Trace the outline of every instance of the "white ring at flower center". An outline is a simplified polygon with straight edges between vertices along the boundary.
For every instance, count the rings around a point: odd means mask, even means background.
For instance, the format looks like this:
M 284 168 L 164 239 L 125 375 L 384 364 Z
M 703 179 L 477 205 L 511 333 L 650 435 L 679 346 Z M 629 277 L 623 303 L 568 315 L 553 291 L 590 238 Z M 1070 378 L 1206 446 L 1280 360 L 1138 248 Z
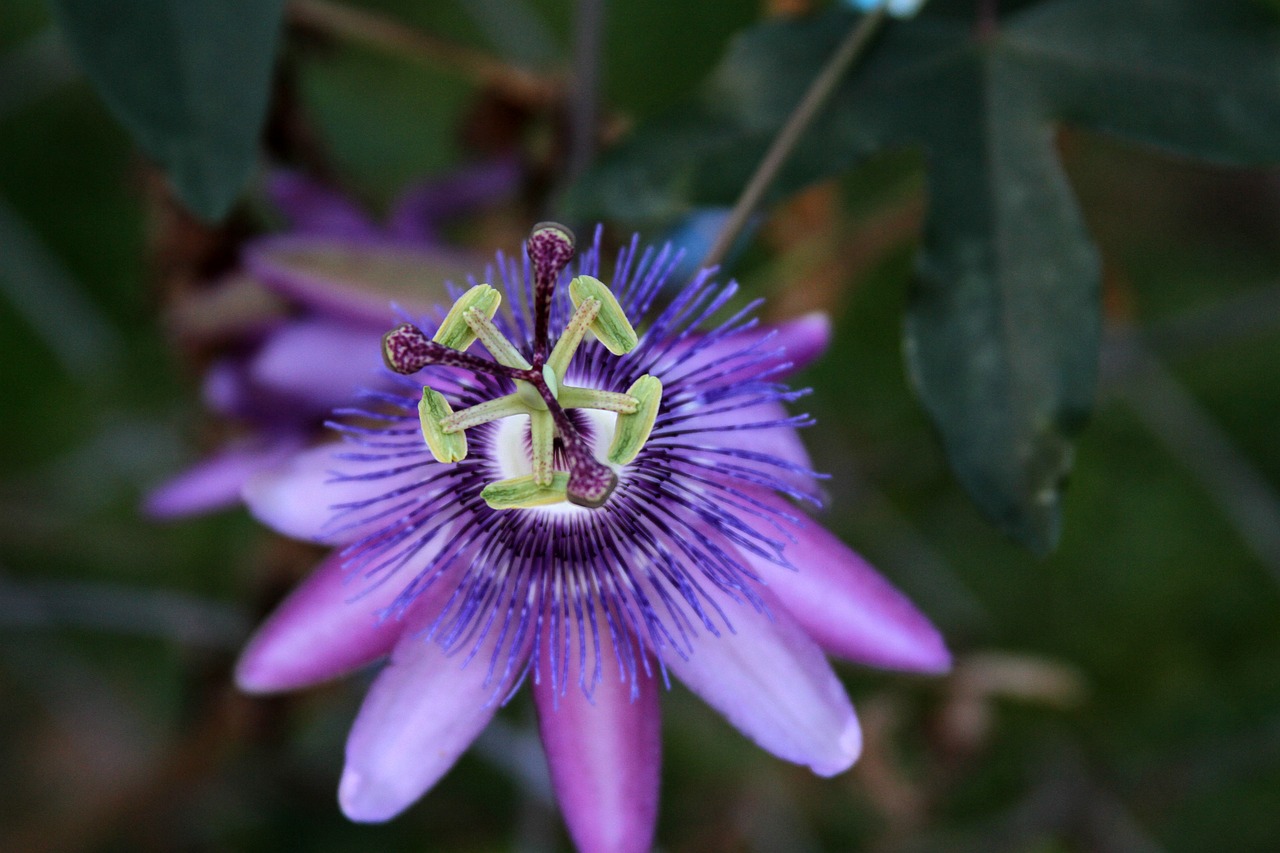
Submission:
M 498 421 L 493 446 L 493 458 L 498 470 L 497 480 L 532 475 L 532 462 L 528 449 L 530 418 L 526 415 L 515 415 Z M 609 466 L 621 476 L 622 467 L 612 465 L 606 460 L 616 427 L 617 415 L 610 412 L 583 408 L 572 410 L 580 417 L 586 420 L 586 430 L 594 457 L 599 461 Z M 547 506 L 537 507 L 526 510 L 560 515 L 593 511 L 567 502 Z

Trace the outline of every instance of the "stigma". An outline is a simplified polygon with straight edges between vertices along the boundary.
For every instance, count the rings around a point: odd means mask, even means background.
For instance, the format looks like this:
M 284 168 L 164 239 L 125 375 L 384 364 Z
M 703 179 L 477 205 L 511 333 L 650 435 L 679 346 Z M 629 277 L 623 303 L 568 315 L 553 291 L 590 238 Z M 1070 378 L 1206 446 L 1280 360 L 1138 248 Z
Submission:
M 618 485 L 617 472 L 636 457 L 650 436 L 662 398 L 662 381 L 648 373 L 638 377 L 624 393 L 570 385 L 565 381 L 571 360 L 588 335 L 618 357 L 637 347 L 639 337 L 609 287 L 594 277 L 581 275 L 570 280 L 569 295 L 575 309 L 552 347 L 548 329 L 555 286 L 574 254 L 574 237 L 567 227 L 554 223 L 541 223 L 533 229 L 525 245 L 534 273 L 532 358 L 526 358 L 494 321 L 503 297 L 487 284 L 477 284 L 457 299 L 431 338 L 411 324 L 403 324 L 383 335 L 382 355 L 389 369 L 407 375 L 431 365 L 450 366 L 511 379 L 514 392 L 455 411 L 442 393 L 424 385 L 418 413 L 423 437 L 436 461 L 453 464 L 467 458 L 467 430 L 504 418 L 523 416 L 529 419 L 530 473 L 488 483 L 480 495 L 495 510 L 526 509 L 569 503 L 593 509 L 604 506 Z M 597 458 L 594 442 L 582 434 L 568 414 L 569 409 L 583 409 L 615 415 L 613 435 L 603 460 Z M 466 351 L 479 339 L 493 360 L 481 358 Z

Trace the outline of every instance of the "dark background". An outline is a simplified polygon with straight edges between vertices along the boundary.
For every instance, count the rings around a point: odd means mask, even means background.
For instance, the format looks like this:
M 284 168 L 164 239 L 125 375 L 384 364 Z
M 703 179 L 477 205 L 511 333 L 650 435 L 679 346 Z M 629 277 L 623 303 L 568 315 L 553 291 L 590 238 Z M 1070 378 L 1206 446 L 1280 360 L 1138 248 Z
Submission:
M 804 405 L 820 422 L 805 435 L 819 469 L 832 473 L 826 523 L 910 594 L 947 634 L 958 660 L 954 675 L 934 680 L 840 668 L 867 729 L 868 752 L 851 773 L 825 781 L 758 751 L 680 687 L 664 700 L 665 752 L 658 843 L 664 850 L 1266 851 L 1280 849 L 1280 331 L 1280 175 L 1197 166 L 1068 129 L 1058 138 L 1066 166 L 1103 254 L 1108 335 L 1096 413 L 1079 442 L 1059 549 L 1041 561 L 988 526 L 953 480 L 932 430 L 907 387 L 900 348 L 901 318 L 923 204 L 920 158 L 886 155 L 842 180 L 813 187 L 775 210 L 735 270 L 750 292 L 766 295 L 775 318 L 820 306 L 833 314 L 837 337 L 827 357 L 796 380 L 815 389 Z M 344 738 L 366 678 L 265 701 L 236 694 L 229 669 L 250 627 L 321 552 L 275 538 L 240 511 L 163 526 L 142 519 L 142 494 L 224 434 L 197 400 L 203 352 L 173 319 L 199 268 L 225 264 L 240 236 L 270 226 L 260 199 L 241 207 L 228 227 L 209 232 L 177 215 L 160 182 L 73 67 L 41 2 L 0 2 L 0 719 L 0 850 L 556 850 L 568 845 L 547 793 L 527 697 L 520 697 L 435 791 L 384 828 L 348 824 L 334 801 Z M 515 132 L 533 162 L 548 162 L 558 126 L 438 65 L 291 30 L 281 83 L 288 119 L 276 149 L 322 160 L 332 177 L 377 211 L 408 181 L 473 159 Z M 608 6 L 604 96 L 623 127 L 673 103 L 706 75 L 730 34 L 789 3 L 613 1 Z M 563 66 L 571 27 L 568 5 L 545 0 L 520 7 L 546 24 L 543 41 L 499 2 L 361 2 L 422 30 L 536 66 Z M 535 167 L 525 195 L 458 225 L 456 241 L 481 249 L 512 248 L 527 226 L 540 178 Z

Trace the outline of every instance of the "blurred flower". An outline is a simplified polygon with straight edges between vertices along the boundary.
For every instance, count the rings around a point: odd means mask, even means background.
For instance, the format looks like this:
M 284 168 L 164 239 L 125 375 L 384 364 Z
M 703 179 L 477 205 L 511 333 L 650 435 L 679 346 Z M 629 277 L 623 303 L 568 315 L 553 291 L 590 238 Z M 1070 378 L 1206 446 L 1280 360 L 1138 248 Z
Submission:
M 377 340 L 395 316 L 391 302 L 427 309 L 423 295 L 445 296 L 437 282 L 463 274 L 477 263 L 475 257 L 444 245 L 440 227 L 459 213 L 510 194 L 518 183 L 518 166 L 512 159 L 477 166 L 410 187 L 394 204 L 385 224 L 377 223 L 347 197 L 298 174 L 279 170 L 268 179 L 265 194 L 290 224 L 288 232 L 250 240 L 242 250 L 242 267 L 215 286 L 225 302 L 242 297 L 241 289 L 264 287 L 286 300 L 288 313 L 259 312 L 223 349 L 230 351 L 213 362 L 204 375 L 203 396 L 208 408 L 239 426 L 239 435 L 196 464 L 154 489 L 145 499 L 144 510 L 154 518 L 176 518 L 237 505 L 243 485 L 256 472 L 286 458 L 320 434 L 325 417 L 336 407 L 350 402 L 359 388 L 380 384 Z
M 779 381 L 825 349 L 830 327 L 817 314 L 766 330 L 752 318 L 754 303 L 722 319 L 736 289 L 699 274 L 663 309 L 654 304 L 679 255 L 631 245 L 619 253 L 609 286 L 602 284 L 598 233 L 566 289 L 573 239 L 561 226 L 542 225 L 530 237 L 524 262 L 498 256 L 499 291 L 473 281 L 443 320 L 401 325 L 384 337 L 385 359 L 400 375 L 341 414 L 345 443 L 303 451 L 250 481 L 244 494 L 252 513 L 284 534 L 339 546 L 272 614 L 246 647 L 236 671 L 241 688 L 256 693 L 290 690 L 329 679 L 391 655 L 366 697 L 349 737 L 338 800 L 350 819 L 375 822 L 393 818 L 437 782 L 528 675 L 555 790 L 573 840 L 585 851 L 647 851 L 653 835 L 658 790 L 660 685 L 673 673 L 762 748 L 825 776 L 845 771 L 859 755 L 862 736 L 850 702 L 822 650 L 875 666 L 923 672 L 945 671 L 951 659 L 933 625 L 864 561 L 793 507 L 792 500 L 816 502 L 815 476 L 795 430 L 808 420 L 782 408 L 802 395 Z M 491 359 L 464 352 L 478 337 Z M 552 347 L 549 330 L 564 330 Z

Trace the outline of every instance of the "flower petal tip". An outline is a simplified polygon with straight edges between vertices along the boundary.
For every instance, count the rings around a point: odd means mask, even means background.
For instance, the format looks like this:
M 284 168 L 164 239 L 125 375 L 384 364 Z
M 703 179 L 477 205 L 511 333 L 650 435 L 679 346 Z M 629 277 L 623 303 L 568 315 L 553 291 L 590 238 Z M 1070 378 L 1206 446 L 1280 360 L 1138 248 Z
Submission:
M 836 750 L 826 759 L 812 762 L 809 767 L 815 774 L 824 777 L 831 777 L 847 771 L 860 757 L 863 741 L 861 727 L 856 717 L 851 714 L 845 728 L 839 737 Z
M 823 355 L 830 345 L 832 334 L 832 323 L 829 315 L 821 311 L 815 311 L 782 323 L 779 327 L 786 350 L 788 360 L 792 361 L 796 370 L 802 369 Z
M 266 695 L 285 692 L 306 684 L 307 680 L 297 678 L 289 661 L 281 658 L 273 644 L 263 641 L 260 635 L 251 640 L 236 663 L 233 680 L 239 690 L 249 695 Z
M 880 667 L 923 675 L 943 675 L 951 671 L 953 664 L 952 655 L 939 631 L 921 615 L 918 623 L 910 627 L 911 631 L 904 631 L 897 637 L 887 636 L 882 650 L 883 659 L 866 661 Z
M 357 823 L 383 823 L 398 815 L 403 809 L 403 805 L 398 805 L 400 799 L 388 796 L 388 792 L 381 790 L 367 779 L 364 774 L 349 768 L 343 772 L 338 791 L 338 801 L 341 809 L 347 818 Z

